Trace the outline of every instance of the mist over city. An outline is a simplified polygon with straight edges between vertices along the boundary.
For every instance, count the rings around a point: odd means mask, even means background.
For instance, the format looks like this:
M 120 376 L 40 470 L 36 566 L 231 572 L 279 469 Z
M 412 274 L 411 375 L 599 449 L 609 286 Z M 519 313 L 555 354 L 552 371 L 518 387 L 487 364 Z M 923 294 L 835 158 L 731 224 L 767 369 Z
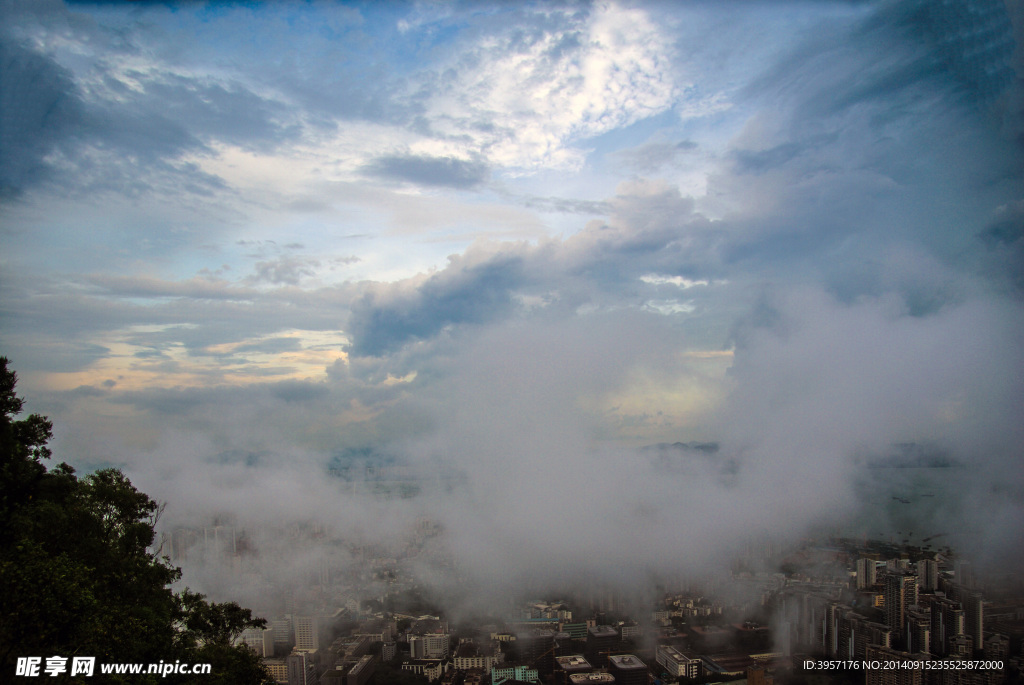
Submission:
M 562 3 L 122 3 L 44 1 L 0 4 L 0 353 L 9 359 L 25 409 L 53 421 L 52 466 L 65 461 L 81 476 L 114 467 L 159 505 L 152 551 L 183 571 L 175 586 L 246 606 L 270 621 L 321 614 L 321 629 L 368 620 L 510 618 L 533 600 L 596 625 L 635 614 L 637 655 L 685 635 L 676 618 L 733 602 L 772 627 L 764 653 L 800 651 L 799 621 L 752 584 L 835 577 L 866 593 L 864 558 L 895 575 L 917 568 L 920 592 L 941 591 L 928 563 L 957 585 L 945 595 L 971 607 L 968 592 L 1004 592 L 1024 564 L 1024 10 L 1014 0 Z M 894 625 L 884 647 L 914 651 Z M 980 613 L 973 656 L 983 653 Z

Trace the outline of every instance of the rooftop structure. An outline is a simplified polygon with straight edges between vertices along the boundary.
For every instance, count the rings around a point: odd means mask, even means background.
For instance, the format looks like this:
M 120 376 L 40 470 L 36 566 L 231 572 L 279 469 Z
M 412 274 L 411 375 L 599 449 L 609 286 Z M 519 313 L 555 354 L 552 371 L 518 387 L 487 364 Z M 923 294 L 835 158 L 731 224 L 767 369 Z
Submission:
M 631 654 L 615 655 L 609 657 L 609 673 L 613 675 L 618 685 L 647 685 L 648 679 L 648 668 L 639 658 Z
M 365 655 L 352 667 L 347 676 L 347 685 L 365 685 L 373 675 L 375 668 L 375 657 L 372 655 Z
M 564 671 L 573 672 L 590 671 L 594 667 L 581 655 L 570 655 L 568 656 L 561 656 L 556 658 L 557 666 Z
M 588 637 L 592 636 L 595 638 L 618 638 L 618 631 L 613 626 L 605 625 L 596 625 L 588 628 Z
M 695 678 L 703 675 L 703 662 L 698 658 L 689 657 L 675 647 L 668 645 L 659 645 L 656 654 L 656 660 L 666 671 L 672 677 L 680 677 Z
M 647 666 L 634 655 L 629 654 L 627 655 L 614 655 L 609 657 L 610 666 L 622 670 L 646 670 Z
M 615 678 L 609 673 L 575 673 L 569 675 L 569 682 L 575 685 L 595 685 L 611 683 L 615 683 Z

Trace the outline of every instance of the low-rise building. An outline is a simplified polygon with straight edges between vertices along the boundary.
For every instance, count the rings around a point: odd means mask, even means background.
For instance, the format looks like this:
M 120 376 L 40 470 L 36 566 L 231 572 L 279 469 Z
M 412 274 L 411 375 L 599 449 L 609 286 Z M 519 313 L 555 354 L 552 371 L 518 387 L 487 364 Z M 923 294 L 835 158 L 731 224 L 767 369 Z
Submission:
M 366 685 L 375 672 L 376 660 L 374 656 L 369 654 L 362 656 L 359 660 L 349 671 L 346 678 L 346 685 Z
M 700 658 L 690 657 L 671 645 L 659 645 L 656 652 L 656 662 L 663 667 L 668 674 L 675 678 L 683 677 L 690 678 L 696 678 L 704 675 L 703 663 Z
M 648 670 L 646 665 L 637 657 L 631 654 L 609 656 L 608 672 L 613 675 L 617 685 L 648 685 Z
M 555 682 L 561 685 L 568 685 L 571 675 L 590 673 L 593 671 L 593 666 L 581 655 L 569 655 L 556 657 L 554 674 Z
M 538 671 L 527 666 L 521 666 L 497 667 L 492 667 L 491 672 L 492 685 L 501 685 L 507 681 L 512 680 L 528 683 L 540 683 Z
M 402 665 L 402 669 L 411 671 L 417 674 L 425 676 L 430 681 L 438 680 L 448 669 L 451 664 L 450 661 L 438 659 L 415 659 Z
M 505 657 L 499 650 L 494 650 L 489 655 L 482 650 L 474 642 L 464 642 L 456 648 L 453 660 L 454 668 L 459 670 L 480 669 L 488 671 L 494 666 L 501 663 Z

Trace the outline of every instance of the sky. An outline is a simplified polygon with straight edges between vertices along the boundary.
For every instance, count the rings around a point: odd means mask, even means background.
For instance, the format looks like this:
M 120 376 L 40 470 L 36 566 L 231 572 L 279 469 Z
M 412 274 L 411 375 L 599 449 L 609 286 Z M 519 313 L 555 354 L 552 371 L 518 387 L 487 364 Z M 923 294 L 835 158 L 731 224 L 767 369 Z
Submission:
M 226 511 L 248 520 L 327 520 L 347 534 L 373 535 L 421 514 L 443 521 L 458 556 L 482 583 L 509 573 L 550 574 L 695 563 L 747 534 L 791 535 L 865 515 L 855 483 L 864 462 L 911 444 L 961 464 L 956 504 L 942 514 L 993 559 L 1024 553 L 1024 47 L 1021 5 L 1004 0 L 561 3 L 122 3 L 7 0 L 0 5 L 0 353 L 10 358 L 29 408 L 55 421 L 54 453 L 83 472 L 114 465 L 166 506 L 167 522 L 194 523 Z M 327 470 L 369 458 L 450 484 L 406 502 L 380 503 L 341 493 Z M 675 442 L 718 444 L 718 451 L 646 449 Z

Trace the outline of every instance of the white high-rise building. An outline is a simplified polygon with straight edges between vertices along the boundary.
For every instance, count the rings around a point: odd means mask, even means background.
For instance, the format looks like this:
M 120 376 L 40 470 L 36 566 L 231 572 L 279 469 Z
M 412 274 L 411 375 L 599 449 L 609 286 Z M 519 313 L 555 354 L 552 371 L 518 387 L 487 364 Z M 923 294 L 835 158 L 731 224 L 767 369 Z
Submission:
M 864 589 L 872 587 L 876 582 L 877 578 L 876 571 L 876 564 L 873 559 L 865 558 L 859 558 L 856 563 L 856 583 L 857 589 Z
M 273 656 L 274 652 L 274 630 L 271 628 L 246 628 L 235 641 L 235 644 L 245 644 L 258 655 L 264 658 Z
M 676 678 L 682 677 L 689 678 L 695 678 L 703 675 L 703 665 L 700 658 L 689 657 L 674 647 L 667 645 L 658 645 L 656 653 L 656 662 L 662 666 L 671 677 Z
M 293 620 L 294 625 L 295 643 L 295 649 L 310 650 L 314 651 L 319 649 L 319 622 L 317 616 L 295 616 Z
M 409 636 L 410 656 L 414 659 L 438 659 L 447 657 L 449 653 L 449 634 L 424 634 L 426 635 Z

